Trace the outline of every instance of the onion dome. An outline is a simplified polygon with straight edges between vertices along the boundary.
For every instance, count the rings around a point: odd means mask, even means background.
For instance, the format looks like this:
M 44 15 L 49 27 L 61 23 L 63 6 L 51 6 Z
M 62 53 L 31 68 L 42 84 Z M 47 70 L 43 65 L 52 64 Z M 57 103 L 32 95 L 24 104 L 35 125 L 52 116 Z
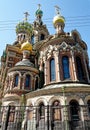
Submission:
M 28 41 L 24 43 L 23 43 L 21 47 L 21 51 L 22 51 L 26 50 L 31 52 L 32 50 L 32 43 L 31 45 L 29 41 Z
M 36 10 L 35 15 L 38 16 L 42 17 L 43 16 L 43 12 L 40 8 L 41 5 L 39 3 L 38 6 L 39 8 Z
M 64 17 L 60 15 L 60 8 L 57 6 L 55 6 L 56 10 L 56 15 L 53 19 L 53 23 L 56 28 L 57 23 L 58 24 L 64 25 L 65 21 L 65 18 Z
M 58 23 L 63 23 L 64 25 L 65 19 L 63 16 L 58 15 L 53 18 L 53 22 L 54 26 Z
M 16 34 L 21 33 L 27 33 L 29 35 L 33 34 L 32 33 L 32 29 L 33 31 L 32 26 L 32 25 L 26 21 L 22 21 L 24 22 L 19 22 L 16 27 Z

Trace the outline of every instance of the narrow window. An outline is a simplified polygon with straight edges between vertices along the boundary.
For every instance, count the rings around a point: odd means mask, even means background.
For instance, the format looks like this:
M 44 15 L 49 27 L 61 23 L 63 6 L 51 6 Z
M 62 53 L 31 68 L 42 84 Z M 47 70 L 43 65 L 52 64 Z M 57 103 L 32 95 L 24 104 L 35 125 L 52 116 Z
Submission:
M 41 33 L 40 40 L 44 40 L 45 36 L 46 35 L 42 34 Z
M 52 116 L 53 120 L 54 121 L 59 120 L 60 122 L 61 118 L 61 111 L 60 102 L 58 101 L 54 101 L 53 105 L 52 106 L 52 111 L 53 109 L 52 113 L 53 117 Z
M 45 115 L 45 108 L 43 103 L 40 103 L 39 108 L 39 114 L 41 120 Z
M 39 88 L 39 84 L 38 77 L 36 77 L 35 84 L 35 90 Z
M 15 112 L 15 106 L 10 106 L 10 110 L 9 117 L 9 122 L 14 122 Z
M 63 56 L 62 59 L 63 72 L 63 75 L 64 79 L 69 79 L 70 78 L 69 65 L 69 60 L 67 56 Z
M 53 81 L 54 81 L 56 77 L 55 76 L 55 61 L 53 57 L 50 61 L 50 80 Z
M 70 103 L 70 107 L 71 119 L 72 121 L 76 121 L 80 120 L 80 110 L 78 102 L 76 100 L 72 100 Z
M 36 110 L 36 114 L 37 126 L 36 126 L 38 130 L 45 130 L 45 123 L 46 125 L 45 120 L 45 107 L 42 101 L 37 108 Z
M 19 74 L 16 74 L 15 77 L 14 87 L 17 87 L 18 86 Z
M 31 38 L 31 43 L 34 44 L 34 35 L 32 35 Z
M 30 75 L 26 75 L 25 87 L 28 88 L 30 88 Z
M 76 57 L 76 62 L 77 70 L 78 78 L 79 80 L 83 80 L 84 78 L 84 74 L 82 65 L 81 60 L 79 57 Z
M 88 111 L 90 117 L 90 101 L 89 99 L 87 103 L 88 107 Z

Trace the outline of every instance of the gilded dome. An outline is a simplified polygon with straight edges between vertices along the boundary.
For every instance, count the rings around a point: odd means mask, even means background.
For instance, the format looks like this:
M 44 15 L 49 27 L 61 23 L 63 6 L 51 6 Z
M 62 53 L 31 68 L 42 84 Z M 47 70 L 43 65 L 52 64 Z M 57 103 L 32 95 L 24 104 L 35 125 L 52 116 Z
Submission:
M 21 47 L 21 49 L 22 51 L 27 50 L 28 51 L 32 51 L 32 44 L 29 43 L 31 42 L 26 41 L 28 42 L 23 43 Z
M 63 16 L 57 15 L 53 18 L 53 23 L 54 25 L 58 23 L 63 23 L 64 25 L 65 19 Z

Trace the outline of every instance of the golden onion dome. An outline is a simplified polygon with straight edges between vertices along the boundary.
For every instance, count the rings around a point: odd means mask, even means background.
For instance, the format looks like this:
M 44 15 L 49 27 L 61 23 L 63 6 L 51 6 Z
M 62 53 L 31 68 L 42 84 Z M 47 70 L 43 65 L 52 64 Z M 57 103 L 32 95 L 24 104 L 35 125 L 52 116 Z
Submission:
M 32 43 L 31 45 L 29 41 L 26 42 L 21 45 L 21 51 L 22 51 L 26 50 L 31 52 L 32 50 Z
M 53 18 L 53 23 L 55 27 L 55 24 L 59 23 L 63 23 L 64 25 L 65 19 L 63 16 L 57 15 Z

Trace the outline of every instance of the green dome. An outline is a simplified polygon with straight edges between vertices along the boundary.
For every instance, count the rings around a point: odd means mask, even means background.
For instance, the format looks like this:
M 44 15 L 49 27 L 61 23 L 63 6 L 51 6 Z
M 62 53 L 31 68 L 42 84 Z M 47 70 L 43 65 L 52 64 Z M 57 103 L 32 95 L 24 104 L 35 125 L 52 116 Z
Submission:
M 27 22 L 22 21 L 24 22 L 19 22 L 16 27 L 16 32 L 17 34 L 23 32 L 24 32 L 30 35 L 32 34 L 32 29 L 33 31 L 32 26 L 32 25 L 26 21 Z
M 43 11 L 39 9 L 35 12 L 36 17 L 37 16 L 40 15 L 38 16 L 43 16 Z

